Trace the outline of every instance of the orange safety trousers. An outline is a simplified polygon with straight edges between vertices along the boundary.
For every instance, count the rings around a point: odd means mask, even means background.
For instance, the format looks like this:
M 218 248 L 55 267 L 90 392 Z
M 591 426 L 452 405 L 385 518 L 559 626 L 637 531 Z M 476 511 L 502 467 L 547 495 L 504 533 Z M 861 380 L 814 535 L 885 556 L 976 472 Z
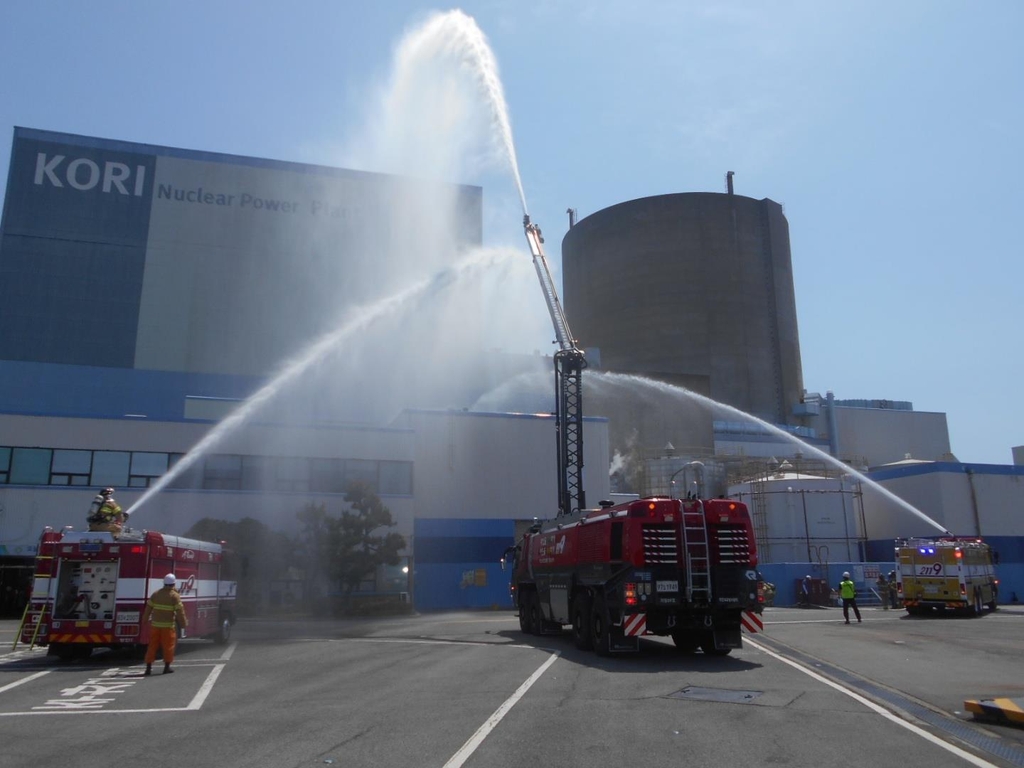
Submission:
M 150 637 L 145 659 L 145 663 L 150 666 L 156 659 L 157 652 L 158 648 L 162 650 L 163 659 L 165 664 L 169 665 L 173 662 L 176 644 L 176 629 L 173 627 L 167 628 L 151 627 Z

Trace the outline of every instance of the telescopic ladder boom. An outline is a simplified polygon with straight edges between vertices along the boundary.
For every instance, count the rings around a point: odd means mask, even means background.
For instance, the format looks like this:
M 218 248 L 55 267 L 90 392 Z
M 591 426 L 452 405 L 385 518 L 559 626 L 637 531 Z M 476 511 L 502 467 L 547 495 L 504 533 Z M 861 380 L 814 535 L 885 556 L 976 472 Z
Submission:
M 542 246 L 544 240 L 539 227 L 531 223 L 529 215 L 524 215 L 524 229 L 535 267 L 553 324 L 558 350 L 554 356 L 556 381 L 556 432 L 558 467 L 558 515 L 563 516 L 585 508 L 585 493 L 582 480 L 583 450 L 582 372 L 586 365 L 585 357 L 571 333 L 554 285 Z

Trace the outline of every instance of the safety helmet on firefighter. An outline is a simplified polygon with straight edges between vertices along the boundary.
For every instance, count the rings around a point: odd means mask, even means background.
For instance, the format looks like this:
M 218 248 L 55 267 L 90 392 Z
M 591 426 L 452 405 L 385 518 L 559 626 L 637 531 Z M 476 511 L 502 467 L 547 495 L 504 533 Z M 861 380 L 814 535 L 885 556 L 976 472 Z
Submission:
M 103 496 L 108 497 L 112 496 L 114 492 L 114 488 L 110 487 L 108 487 L 103 489 L 102 494 Z
M 843 575 L 843 579 L 850 579 L 850 573 L 848 572 L 844 572 Z
M 163 581 L 164 585 L 169 586 L 175 586 L 177 580 L 175 574 L 169 573 L 163 577 Z

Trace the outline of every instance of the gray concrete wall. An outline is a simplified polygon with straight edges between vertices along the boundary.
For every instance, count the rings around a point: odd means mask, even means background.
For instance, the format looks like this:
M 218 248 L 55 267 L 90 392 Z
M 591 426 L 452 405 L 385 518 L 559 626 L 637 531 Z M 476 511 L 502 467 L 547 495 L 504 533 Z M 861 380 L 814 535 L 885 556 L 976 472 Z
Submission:
M 946 414 L 937 412 L 926 412 L 865 408 L 852 408 L 836 406 L 836 419 L 839 442 L 839 459 L 855 466 L 877 466 L 904 460 L 908 453 L 912 459 L 935 461 L 949 459 L 950 445 Z
M 604 369 L 637 373 L 692 387 L 703 394 L 773 422 L 793 423 L 790 414 L 803 389 L 788 230 L 781 206 L 771 201 L 713 193 L 687 193 L 644 198 L 615 205 L 582 219 L 566 235 L 562 244 L 565 308 L 573 331 L 584 346 L 599 346 Z

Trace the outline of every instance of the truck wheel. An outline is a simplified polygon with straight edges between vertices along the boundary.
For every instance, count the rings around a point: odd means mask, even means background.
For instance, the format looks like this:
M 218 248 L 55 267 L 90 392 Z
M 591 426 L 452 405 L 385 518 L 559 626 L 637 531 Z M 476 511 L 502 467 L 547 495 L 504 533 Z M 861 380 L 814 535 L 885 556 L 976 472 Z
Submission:
M 74 657 L 73 648 L 70 644 L 62 643 L 52 643 L 48 646 L 47 653 L 48 656 L 54 656 L 62 661 L 69 661 Z
M 590 621 L 591 603 L 590 596 L 582 592 L 573 602 L 573 613 L 572 630 L 575 647 L 581 650 L 591 650 L 593 646 Z
M 701 649 L 705 655 L 710 656 L 722 657 L 731 654 L 731 648 L 720 649 L 716 648 L 713 633 L 707 633 L 705 637 L 701 640 L 700 645 Z
M 672 639 L 677 649 L 681 654 L 690 655 L 694 654 L 700 646 L 699 641 L 694 637 L 692 633 L 683 631 L 672 632 Z
M 590 615 L 590 632 L 594 651 L 600 656 L 607 656 L 611 654 L 610 635 L 610 622 L 604 597 L 600 595 L 595 595 L 592 600 Z
M 231 634 L 232 620 L 230 613 L 221 613 L 220 620 L 215 637 L 215 642 L 222 645 L 229 642 Z
M 527 634 L 535 635 L 539 633 L 540 626 L 539 605 L 538 595 L 534 592 L 529 592 L 525 597 L 523 610 L 525 611 L 525 618 L 526 626 L 524 630 Z
M 519 608 L 518 612 L 519 624 L 521 632 L 525 634 L 529 634 L 529 630 L 527 610 L 528 594 L 521 594 L 519 596 Z

